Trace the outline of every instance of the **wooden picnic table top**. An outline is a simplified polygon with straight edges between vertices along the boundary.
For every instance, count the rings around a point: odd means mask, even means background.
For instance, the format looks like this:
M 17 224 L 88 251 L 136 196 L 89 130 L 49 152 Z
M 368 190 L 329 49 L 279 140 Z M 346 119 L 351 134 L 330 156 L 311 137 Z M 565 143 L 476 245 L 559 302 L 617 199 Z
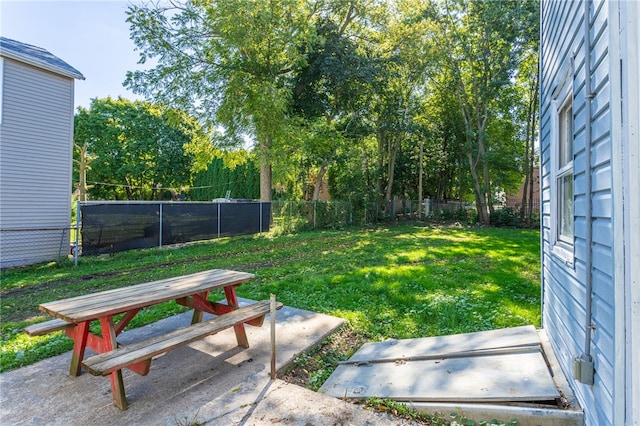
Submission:
M 78 323 L 128 311 L 225 287 L 237 285 L 255 278 L 253 274 L 230 270 L 214 269 L 197 273 L 120 288 L 41 304 L 38 308 L 54 317 L 60 318 L 71 323 Z

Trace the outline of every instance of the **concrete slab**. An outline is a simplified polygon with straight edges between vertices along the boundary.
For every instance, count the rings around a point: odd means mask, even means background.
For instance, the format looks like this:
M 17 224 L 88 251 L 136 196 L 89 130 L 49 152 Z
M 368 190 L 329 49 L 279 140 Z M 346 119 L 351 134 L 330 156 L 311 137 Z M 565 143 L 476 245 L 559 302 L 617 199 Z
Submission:
M 507 422 L 516 418 L 519 425 L 528 426 L 543 424 L 558 426 L 574 426 L 584 424 L 582 409 L 573 404 L 573 397 L 544 334 L 531 326 L 439 337 L 387 341 L 366 344 L 334 372 L 319 391 L 337 397 L 365 398 L 370 397 L 385 397 L 402 402 L 422 413 L 448 416 L 452 411 L 475 421 L 499 419 Z M 567 409 L 560 409 L 555 405 L 535 404 L 530 402 L 556 399 L 571 406 Z M 503 393 L 510 398 L 496 398 L 496 391 Z M 500 405 L 496 401 L 510 401 Z M 512 399 L 515 390 L 517 395 Z
M 388 360 L 408 359 L 412 357 L 428 356 L 434 358 L 467 352 L 488 351 L 495 349 L 523 347 L 541 344 L 534 325 L 510 328 L 435 337 L 406 339 L 398 340 L 392 339 L 381 342 L 365 343 L 348 361 L 352 363 L 362 363 L 372 361 L 378 362 Z
M 131 407 L 123 412 L 113 406 L 108 378 L 85 374 L 75 378 L 68 375 L 70 353 L 63 354 L 24 368 L 0 374 L 0 425 L 168 425 L 185 424 L 196 421 L 210 425 L 252 425 L 269 424 L 286 420 L 286 424 L 302 425 L 325 424 L 327 418 L 331 424 L 403 424 L 396 419 L 369 412 L 356 405 L 346 403 L 269 377 L 270 359 L 270 333 L 268 319 L 263 327 L 247 327 L 250 349 L 237 348 L 233 331 L 229 330 L 173 351 L 153 360 L 150 373 L 143 377 L 124 370 L 126 393 Z M 301 353 L 316 345 L 343 323 L 342 319 L 291 308 L 285 307 L 276 313 L 277 368 L 281 369 Z M 120 339 L 124 344 L 190 324 L 190 313 L 185 313 L 142 328 L 123 333 Z
M 348 364 L 339 366 L 321 388 L 320 392 L 336 397 L 359 398 L 377 397 L 390 398 L 396 401 L 441 401 L 449 402 L 472 401 L 476 402 L 529 401 L 554 400 L 560 396 L 549 374 L 541 354 L 539 350 L 526 353 L 493 355 L 442 359 L 378 363 L 359 365 Z

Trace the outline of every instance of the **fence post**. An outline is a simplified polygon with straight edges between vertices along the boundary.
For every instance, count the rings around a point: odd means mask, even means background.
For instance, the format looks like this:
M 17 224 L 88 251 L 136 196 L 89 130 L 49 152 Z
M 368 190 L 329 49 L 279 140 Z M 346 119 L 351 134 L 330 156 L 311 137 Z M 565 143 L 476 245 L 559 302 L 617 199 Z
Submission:
M 65 240 L 66 228 L 63 228 L 60 243 L 58 254 L 57 262 L 61 262 L 60 261 L 63 252 L 63 248 L 66 244 L 67 247 L 67 248 L 64 252 L 68 253 L 68 251 L 69 239 L 65 245 Z M 66 255 L 68 259 L 68 254 Z
M 219 240 L 220 238 L 221 218 L 221 204 L 219 203 L 217 203 L 217 213 L 218 211 L 217 218 L 217 236 Z
M 159 227 L 160 225 L 159 234 L 159 248 L 162 248 L 163 244 L 163 204 L 164 203 L 160 202 L 159 207 Z
M 260 233 L 261 235 L 263 231 L 263 204 L 264 203 L 260 202 L 259 215 Z
M 75 239 L 74 262 L 74 266 L 77 266 L 78 262 L 79 243 L 80 223 L 80 218 L 81 212 L 80 205 L 81 203 L 78 199 L 76 206 L 76 232 Z

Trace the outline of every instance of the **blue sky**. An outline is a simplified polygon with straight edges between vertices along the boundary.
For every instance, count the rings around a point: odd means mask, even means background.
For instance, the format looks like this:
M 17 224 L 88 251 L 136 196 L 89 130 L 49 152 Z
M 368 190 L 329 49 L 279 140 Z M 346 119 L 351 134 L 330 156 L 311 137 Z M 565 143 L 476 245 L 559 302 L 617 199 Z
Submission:
M 75 80 L 75 106 L 88 107 L 91 98 L 108 96 L 115 97 L 121 96 L 132 100 L 141 98 L 127 90 L 122 85 L 127 71 L 138 69 L 138 53 L 134 51 L 134 44 L 129 38 L 129 29 L 125 12 L 129 1 L 98 1 L 94 0 L 72 1 L 49 0 L 45 1 L 17 0 L 0 0 L 0 32 L 2 36 L 43 48 L 70 64 L 84 75 L 86 80 Z

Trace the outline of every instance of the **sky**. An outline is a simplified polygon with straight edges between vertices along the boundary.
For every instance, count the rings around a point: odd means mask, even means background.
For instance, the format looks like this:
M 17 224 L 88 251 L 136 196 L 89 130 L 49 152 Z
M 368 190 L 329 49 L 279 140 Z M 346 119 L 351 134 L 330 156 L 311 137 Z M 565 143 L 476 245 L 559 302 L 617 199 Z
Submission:
M 127 71 L 143 69 L 141 65 L 137 64 L 139 58 L 133 43 L 129 38 L 129 25 L 126 21 L 126 11 L 129 1 L 111 0 L 94 0 L 72 1 L 50 0 L 33 1 L 29 0 L 0 0 L 0 34 L 5 37 L 46 49 L 84 74 L 85 80 L 75 80 L 75 106 L 89 107 L 91 98 L 120 97 L 132 100 L 142 99 L 122 86 Z

